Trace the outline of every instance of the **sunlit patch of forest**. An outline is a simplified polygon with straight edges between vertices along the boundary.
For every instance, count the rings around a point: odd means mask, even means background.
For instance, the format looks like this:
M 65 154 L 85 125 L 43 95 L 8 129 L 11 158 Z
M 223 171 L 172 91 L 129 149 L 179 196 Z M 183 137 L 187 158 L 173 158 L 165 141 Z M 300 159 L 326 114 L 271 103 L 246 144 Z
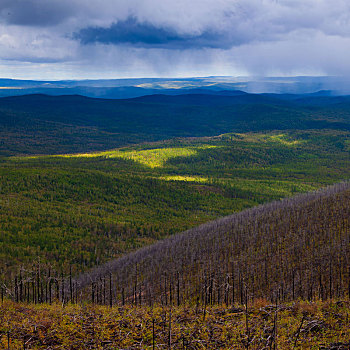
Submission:
M 128 149 L 122 149 L 118 150 L 94 153 L 81 154 L 69 155 L 64 155 L 64 157 L 96 157 L 115 158 L 119 158 L 133 161 L 151 168 L 161 167 L 165 166 L 167 161 L 174 158 L 181 157 L 188 157 L 197 155 L 197 152 L 203 149 L 215 147 L 215 145 L 197 145 L 194 147 L 187 146 L 180 147 L 141 149 L 142 150 Z
M 213 137 L 178 139 L 89 154 L 1 158 L 0 217 L 0 250 L 1 278 L 10 277 L 9 272 L 17 273 L 18 266 L 29 266 L 38 259 L 44 263 L 48 262 L 56 268 L 67 269 L 70 265 L 76 273 L 85 270 L 160 239 L 203 223 L 265 202 L 312 190 L 349 178 L 350 172 L 349 142 L 350 134 L 344 131 L 301 131 L 258 133 L 232 133 Z

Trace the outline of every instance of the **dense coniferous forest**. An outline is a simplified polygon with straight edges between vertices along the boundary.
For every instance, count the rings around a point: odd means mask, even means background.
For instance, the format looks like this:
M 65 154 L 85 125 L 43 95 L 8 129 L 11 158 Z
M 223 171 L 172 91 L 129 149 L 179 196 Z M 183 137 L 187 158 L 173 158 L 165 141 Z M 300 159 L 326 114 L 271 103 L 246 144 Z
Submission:
M 315 344 L 323 349 L 346 348 L 350 289 L 349 248 L 349 204 L 350 146 L 348 97 L 312 97 L 238 94 L 234 96 L 190 94 L 175 96 L 158 95 L 118 101 L 91 99 L 79 96 L 50 97 L 42 95 L 25 96 L 0 99 L 0 287 L 2 307 L 0 311 L 0 344 L 14 349 L 55 347 L 64 349 L 113 348 L 150 348 L 207 349 L 230 348 L 272 349 L 309 348 Z M 136 317 L 143 317 L 145 323 L 137 324 Z M 45 321 L 37 321 L 41 314 L 45 315 Z
M 0 260 L 3 267 L 1 275 L 9 277 L 9 272 L 17 273 L 18 266 L 29 267 L 37 257 L 44 263 L 50 263 L 52 267 L 67 270 L 71 265 L 75 273 L 82 271 L 162 238 L 223 216 L 266 202 L 319 188 L 348 178 L 350 169 L 349 162 L 349 136 L 348 132 L 325 131 L 273 133 L 226 134 L 219 137 L 207 138 L 181 139 L 132 147 L 97 153 L 58 156 L 28 157 L 15 157 L 3 159 L 1 166 L 1 235 Z
M 213 136 L 230 132 L 247 132 L 256 131 L 321 129 L 344 130 L 350 131 L 349 97 L 297 97 L 293 99 L 287 95 L 263 95 L 246 94 L 234 96 L 222 96 L 199 94 L 173 96 L 156 95 L 124 100 L 111 100 L 95 99 L 79 96 L 58 96 L 35 95 L 0 98 L 0 155 L 37 154 L 53 154 L 72 153 L 104 150 L 147 141 L 165 140 L 176 137 Z

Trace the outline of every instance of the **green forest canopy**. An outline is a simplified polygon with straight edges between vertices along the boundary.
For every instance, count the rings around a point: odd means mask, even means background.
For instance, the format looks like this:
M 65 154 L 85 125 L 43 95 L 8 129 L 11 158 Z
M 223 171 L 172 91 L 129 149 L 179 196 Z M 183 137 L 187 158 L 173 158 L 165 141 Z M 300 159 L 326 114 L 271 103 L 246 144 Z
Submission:
M 85 154 L 2 158 L 0 170 L 1 182 L 0 196 L 1 214 L 0 260 L 2 274 L 15 270 L 21 265 L 27 266 L 38 260 L 66 269 L 71 264 L 75 271 L 81 271 L 172 234 L 187 229 L 216 218 L 262 203 L 292 195 L 298 192 L 305 192 L 349 178 L 350 168 L 349 146 L 350 134 L 345 131 L 317 131 L 308 130 L 291 132 L 280 131 L 264 133 L 231 133 L 215 137 L 180 139 L 140 145 L 108 151 Z

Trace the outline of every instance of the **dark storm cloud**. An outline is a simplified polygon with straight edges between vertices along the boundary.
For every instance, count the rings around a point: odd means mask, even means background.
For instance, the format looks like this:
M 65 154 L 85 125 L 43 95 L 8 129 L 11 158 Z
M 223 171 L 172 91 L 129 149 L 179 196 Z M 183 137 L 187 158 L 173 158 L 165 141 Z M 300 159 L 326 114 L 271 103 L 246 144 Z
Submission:
M 148 22 L 140 23 L 134 16 L 114 24 L 107 28 L 95 27 L 84 28 L 77 33 L 72 37 L 79 40 L 84 44 L 98 43 L 107 44 L 125 44 L 148 48 L 153 47 L 171 49 L 180 49 L 201 48 L 205 47 L 210 48 L 229 48 L 233 43 L 228 40 L 226 33 L 213 30 L 206 30 L 198 34 L 184 34 L 178 33 L 175 29 L 168 27 L 168 28 L 157 26 Z
M 96 25 L 84 25 L 72 37 L 84 44 L 100 43 L 110 45 L 127 45 L 146 48 L 185 49 L 216 48 L 227 49 L 244 44 L 285 40 L 290 35 L 297 31 L 304 37 L 314 35 L 317 31 L 327 35 L 334 35 L 342 37 L 350 37 L 350 2 L 343 0 L 334 0 L 333 5 L 324 0 L 235 0 L 199 1 L 195 0 L 191 2 L 179 0 L 175 3 L 171 1 L 149 0 L 142 1 L 130 0 L 121 8 L 129 10 L 124 12 L 124 17 L 119 17 L 114 20 Z
M 350 0 L 344 0 L 135 0 L 0 0 L 0 74 L 8 75 L 9 67 L 15 72 L 21 72 L 25 69 L 29 74 L 40 74 L 45 68 L 48 75 L 56 71 L 58 75 L 69 70 L 69 74 L 76 72 L 80 76 L 99 75 L 101 71 L 107 74 L 141 75 L 174 74 L 184 75 L 275 74 L 300 74 L 312 72 L 316 74 L 350 74 Z

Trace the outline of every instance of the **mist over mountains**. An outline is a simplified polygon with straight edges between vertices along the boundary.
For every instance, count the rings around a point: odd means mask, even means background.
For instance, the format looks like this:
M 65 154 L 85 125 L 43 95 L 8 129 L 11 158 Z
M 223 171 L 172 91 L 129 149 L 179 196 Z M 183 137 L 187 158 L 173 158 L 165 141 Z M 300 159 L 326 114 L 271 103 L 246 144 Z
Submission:
M 128 79 L 75 80 L 47 81 L 0 79 L 0 97 L 24 95 L 29 94 L 66 95 L 79 95 L 97 98 L 118 99 L 131 98 L 156 94 L 176 95 L 185 94 L 216 94 L 229 96 L 236 95 L 238 90 L 249 93 L 300 94 L 312 94 L 333 96 L 350 94 L 350 80 L 344 77 L 311 77 L 303 76 L 301 77 L 210 77 L 176 78 L 150 78 Z

